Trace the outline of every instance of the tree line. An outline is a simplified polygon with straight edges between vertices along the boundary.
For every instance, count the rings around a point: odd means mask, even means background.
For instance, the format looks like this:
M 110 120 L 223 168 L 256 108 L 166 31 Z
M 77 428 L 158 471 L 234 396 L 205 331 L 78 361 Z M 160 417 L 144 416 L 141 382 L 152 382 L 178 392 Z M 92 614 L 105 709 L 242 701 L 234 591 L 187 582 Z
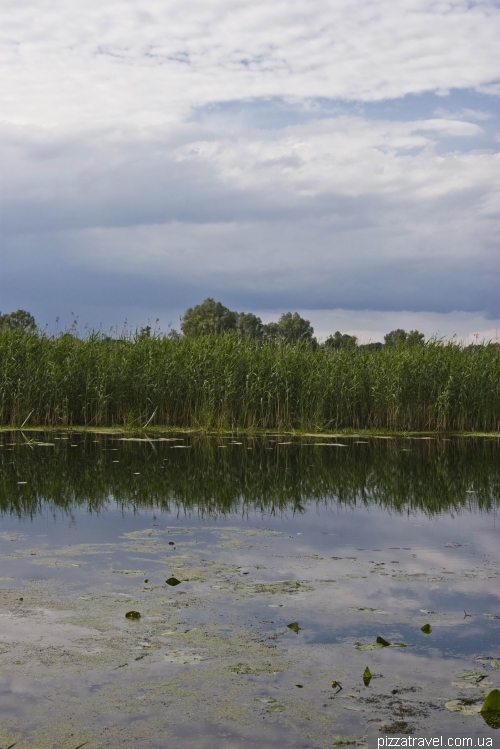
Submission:
M 359 346 L 356 336 L 337 331 L 326 338 L 320 345 L 314 335 L 314 330 L 309 320 L 302 317 L 296 312 L 286 312 L 281 315 L 277 322 L 263 323 L 261 318 L 252 313 L 233 311 L 209 297 L 196 306 L 188 308 L 181 319 L 181 330 L 186 337 L 195 337 L 206 334 L 216 334 L 232 332 L 241 337 L 247 336 L 256 339 L 264 340 L 303 341 L 314 346 L 321 346 L 328 349 L 337 349 L 359 347 L 377 350 L 386 345 L 406 344 L 412 346 L 425 342 L 425 336 L 417 330 L 407 332 L 403 329 L 393 330 L 384 336 L 384 343 L 378 342 L 366 344 Z
M 256 340 L 266 341 L 277 340 L 288 342 L 302 341 L 312 346 L 335 350 L 349 348 L 357 348 L 376 351 L 385 346 L 405 345 L 412 346 L 424 343 L 425 335 L 417 330 L 406 331 L 402 329 L 392 330 L 384 336 L 384 343 L 378 342 L 359 344 L 356 336 L 338 331 L 328 336 L 324 342 L 319 343 L 314 334 L 314 330 L 309 320 L 302 317 L 296 312 L 284 312 L 277 321 L 263 323 L 261 318 L 250 312 L 237 312 L 208 297 L 201 303 L 187 309 L 181 319 L 181 326 L 182 335 L 188 338 L 194 338 L 205 335 L 215 335 L 232 333 L 241 338 L 247 337 Z M 14 312 L 0 315 L 0 329 L 35 331 L 37 328 L 34 316 L 25 310 L 20 309 Z M 148 336 L 152 334 L 151 327 L 147 326 L 140 329 L 142 335 Z M 182 336 L 175 330 L 171 330 L 168 337 L 175 338 Z

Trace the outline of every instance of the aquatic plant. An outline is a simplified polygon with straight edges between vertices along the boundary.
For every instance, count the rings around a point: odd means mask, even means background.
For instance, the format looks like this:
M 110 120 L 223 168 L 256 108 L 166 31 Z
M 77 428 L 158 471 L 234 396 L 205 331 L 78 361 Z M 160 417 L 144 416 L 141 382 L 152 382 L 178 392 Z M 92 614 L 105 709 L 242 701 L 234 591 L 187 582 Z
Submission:
M 433 341 L 417 346 L 393 345 L 374 351 L 351 347 L 330 350 L 299 342 L 261 341 L 229 334 L 188 338 L 135 334 L 113 338 L 94 332 L 82 338 L 66 333 L 52 337 L 38 331 L 1 329 L 0 333 L 0 424 L 18 426 L 27 420 L 30 425 L 55 426 L 82 425 L 143 427 L 148 421 L 153 425 L 221 429 L 234 428 L 323 430 L 370 428 L 396 430 L 440 430 L 495 431 L 500 429 L 500 347 L 495 344 L 468 346 Z

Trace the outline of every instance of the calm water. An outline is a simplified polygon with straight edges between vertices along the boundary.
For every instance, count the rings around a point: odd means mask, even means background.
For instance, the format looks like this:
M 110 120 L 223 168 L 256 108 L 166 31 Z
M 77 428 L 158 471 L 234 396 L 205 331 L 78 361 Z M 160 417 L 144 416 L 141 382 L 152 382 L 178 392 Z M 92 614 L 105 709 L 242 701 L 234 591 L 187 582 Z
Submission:
M 271 436 L 265 439 L 176 436 L 124 439 L 116 435 L 5 433 L 0 436 L 0 746 L 75 748 L 85 742 L 92 747 L 308 748 L 340 746 L 375 746 L 382 735 L 497 737 L 498 730 L 478 712 L 486 694 L 500 685 L 500 592 L 498 576 L 500 469 L 499 439 L 307 438 Z M 128 611 L 139 611 L 141 618 L 126 618 Z M 377 648 L 377 636 L 391 644 Z M 373 677 L 362 679 L 367 667 Z

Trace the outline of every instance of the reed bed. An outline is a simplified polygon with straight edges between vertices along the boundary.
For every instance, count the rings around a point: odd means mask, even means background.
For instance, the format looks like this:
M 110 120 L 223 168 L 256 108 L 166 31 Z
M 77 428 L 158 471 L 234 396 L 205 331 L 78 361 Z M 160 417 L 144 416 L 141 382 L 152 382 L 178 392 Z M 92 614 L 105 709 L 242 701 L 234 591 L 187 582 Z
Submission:
M 413 347 L 403 345 L 372 352 L 361 349 L 330 351 L 301 343 L 263 342 L 226 335 L 173 339 L 163 336 L 128 335 L 113 339 L 95 332 L 81 338 L 66 333 L 51 337 L 40 332 L 0 331 L 0 425 L 21 426 L 27 419 L 30 426 L 119 426 L 141 428 L 147 423 L 181 428 L 310 430 L 381 429 L 404 431 L 498 431 L 500 427 L 500 346 L 493 344 L 466 347 L 452 343 L 431 342 Z

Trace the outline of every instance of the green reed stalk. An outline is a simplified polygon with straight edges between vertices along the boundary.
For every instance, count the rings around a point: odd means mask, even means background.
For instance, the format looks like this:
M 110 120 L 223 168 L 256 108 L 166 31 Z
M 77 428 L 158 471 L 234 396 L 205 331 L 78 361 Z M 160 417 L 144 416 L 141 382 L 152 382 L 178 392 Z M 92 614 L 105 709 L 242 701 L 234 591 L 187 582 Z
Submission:
M 81 339 L 67 333 L 52 337 L 39 332 L 0 331 L 0 425 L 20 426 L 29 415 L 29 425 L 58 426 L 144 426 L 154 413 L 151 424 L 179 427 L 332 430 L 346 428 L 361 429 L 498 431 L 500 427 L 500 347 L 495 344 L 468 347 L 451 343 L 429 342 L 420 346 L 386 347 L 376 353 L 352 348 L 333 352 L 301 343 L 262 342 L 227 335 L 172 339 L 162 336 L 131 335 L 113 339 L 94 332 Z

